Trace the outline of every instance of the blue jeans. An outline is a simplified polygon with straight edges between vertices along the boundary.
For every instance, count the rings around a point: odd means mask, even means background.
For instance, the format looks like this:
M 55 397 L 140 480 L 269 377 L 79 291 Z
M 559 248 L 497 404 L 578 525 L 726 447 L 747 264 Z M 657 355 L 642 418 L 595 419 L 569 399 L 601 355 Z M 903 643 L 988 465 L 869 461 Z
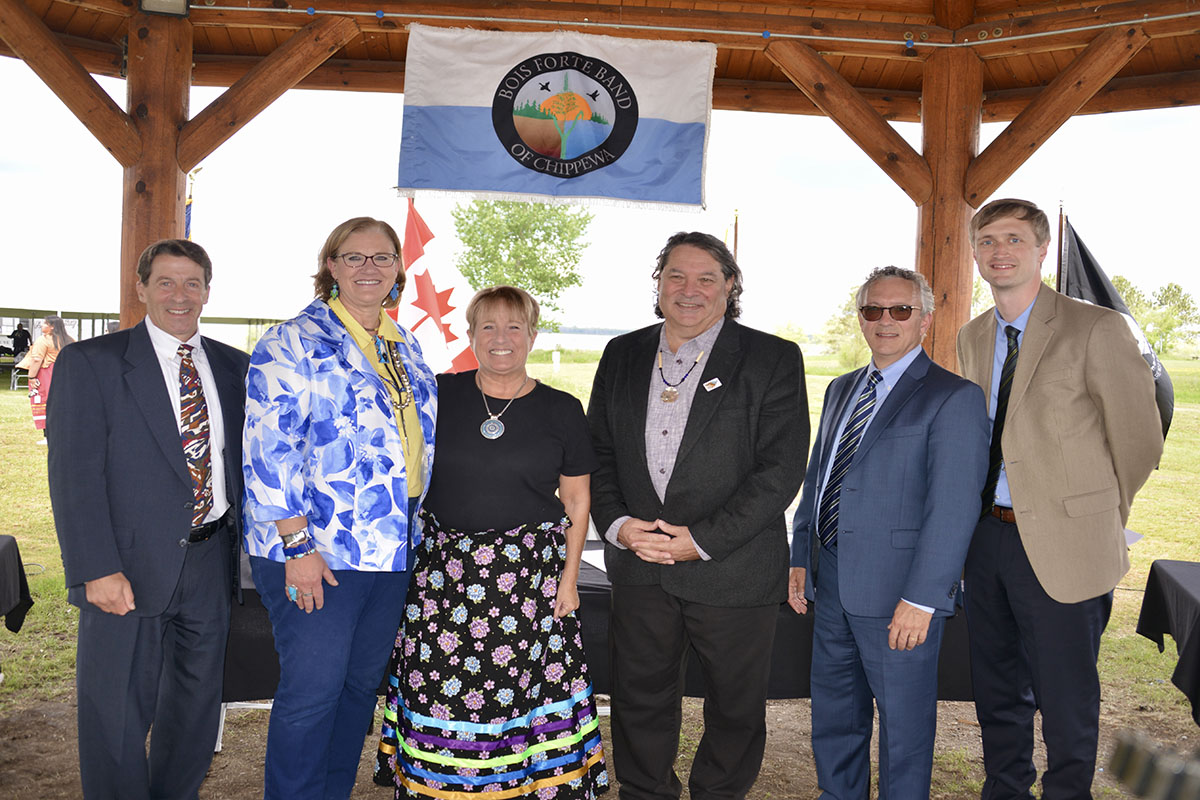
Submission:
M 271 620 L 281 673 L 269 724 L 264 781 L 264 798 L 347 799 L 353 788 L 365 736 L 371 726 L 376 697 L 402 619 L 410 572 L 383 572 L 335 571 L 338 586 L 324 585 L 324 608 L 307 615 L 286 597 L 284 563 L 260 557 L 250 557 L 254 581 Z

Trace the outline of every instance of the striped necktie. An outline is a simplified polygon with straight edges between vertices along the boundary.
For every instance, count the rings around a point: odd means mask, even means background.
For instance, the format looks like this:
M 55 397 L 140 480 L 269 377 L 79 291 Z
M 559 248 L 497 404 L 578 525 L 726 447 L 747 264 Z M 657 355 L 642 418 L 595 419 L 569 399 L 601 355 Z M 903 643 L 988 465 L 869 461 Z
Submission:
M 995 506 L 995 494 L 1003 462 L 1003 457 L 1001 441 L 1006 417 L 1007 408 L 1018 357 L 1018 337 L 1021 331 L 1013 326 L 1006 326 L 1005 331 L 1007 338 L 1007 352 L 1002 368 L 997 397 L 997 403 L 991 439 L 989 465 L 986 482 L 982 492 L 982 516 L 986 516 Z
M 181 358 L 180 375 L 180 412 L 182 445 L 191 478 L 194 496 L 193 526 L 201 525 L 213 507 L 212 472 L 211 467 L 208 411 L 199 375 L 191 355 L 192 347 L 185 344 L 179 346 L 178 352 Z
M 848 470 L 861 439 L 876 402 L 876 386 L 882 377 L 878 370 L 874 370 L 870 374 L 842 433 L 826 487 L 821 497 L 818 518 L 818 536 L 824 547 L 831 547 L 836 540 L 839 515 L 840 492 L 843 479 Z

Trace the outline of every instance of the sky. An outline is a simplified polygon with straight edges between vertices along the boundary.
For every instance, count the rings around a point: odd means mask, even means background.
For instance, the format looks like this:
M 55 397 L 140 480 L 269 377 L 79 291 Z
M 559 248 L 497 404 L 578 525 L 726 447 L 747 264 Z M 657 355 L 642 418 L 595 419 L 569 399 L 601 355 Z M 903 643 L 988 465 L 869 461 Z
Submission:
M 679 230 L 703 230 L 732 241 L 733 218 L 740 216 L 739 263 L 745 274 L 742 322 L 770 331 L 788 325 L 816 334 L 872 268 L 889 264 L 914 266 L 917 210 L 909 198 L 831 121 L 821 117 L 714 111 L 708 147 L 705 211 L 653 210 L 595 205 L 582 265 L 583 285 L 563 294 L 563 326 L 631 329 L 653 322 L 651 268 L 666 237 Z M 369 214 L 403 229 L 406 201 L 394 192 L 404 96 L 394 94 L 291 90 L 204 160 L 194 186 L 193 237 L 213 256 L 214 278 L 206 315 L 287 319 L 310 301 L 317 253 L 328 231 L 349 217 Z M 0 129 L 0 239 L 6 252 L 0 307 L 46 307 L 75 311 L 117 310 L 121 211 L 121 167 L 21 61 L 0 56 L 0 102 L 7 111 Z M 1147 293 L 1172 280 L 1200 299 L 1200 262 L 1187 232 L 1196 226 L 1200 162 L 1195 143 L 1200 127 L 1200 107 L 1073 117 L 995 193 L 1038 202 L 1054 223 L 1061 203 L 1079 234 L 1109 275 L 1124 274 Z M 417 195 L 417 208 L 435 235 L 417 269 L 428 266 L 435 279 L 458 252 L 450 210 L 471 198 Z M 193 116 L 221 93 L 217 88 L 195 88 L 190 101 Z M 901 122 L 894 127 L 920 152 L 920 125 Z M 99 83 L 124 107 L 124 82 L 100 77 Z M 1004 130 L 997 122 L 983 126 L 981 148 Z M 1053 269 L 1054 242 L 1046 269 Z

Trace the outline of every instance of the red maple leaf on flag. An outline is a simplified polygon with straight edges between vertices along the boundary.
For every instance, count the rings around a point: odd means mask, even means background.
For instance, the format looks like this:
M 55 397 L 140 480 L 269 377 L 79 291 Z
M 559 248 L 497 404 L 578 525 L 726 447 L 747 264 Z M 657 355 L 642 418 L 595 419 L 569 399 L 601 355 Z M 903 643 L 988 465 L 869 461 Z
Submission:
M 437 291 L 428 270 L 420 274 L 411 276 L 417 292 L 417 297 L 411 304 L 426 314 L 410 327 L 414 332 L 426 319 L 431 319 L 443 335 L 447 343 L 455 341 L 458 337 L 450 331 L 449 325 L 443 319 L 456 307 L 449 305 L 449 299 L 454 287 L 441 292 Z
M 448 372 L 457 373 L 479 368 L 479 364 L 473 352 L 469 347 L 465 347 L 452 361 L 451 366 Z
M 410 197 L 408 201 L 408 210 L 402 251 L 403 261 L 406 269 L 411 268 L 414 262 L 424 254 L 424 245 L 434 238 L 433 234 L 416 210 L 414 199 Z

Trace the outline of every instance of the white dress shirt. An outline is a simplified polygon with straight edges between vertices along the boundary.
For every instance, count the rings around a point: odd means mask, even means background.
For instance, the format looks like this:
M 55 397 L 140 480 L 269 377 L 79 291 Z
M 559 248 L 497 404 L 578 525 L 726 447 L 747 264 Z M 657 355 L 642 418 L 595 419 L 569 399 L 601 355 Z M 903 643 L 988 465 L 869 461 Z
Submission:
M 182 360 L 178 352 L 179 346 L 184 343 L 192 347 L 192 359 L 199 375 L 208 411 L 213 508 L 203 522 L 213 521 L 222 517 L 230 505 L 225 488 L 225 469 L 223 457 L 225 442 L 225 434 L 217 387 L 198 329 L 188 341 L 184 342 L 156 327 L 150 318 L 146 316 L 145 321 L 164 379 L 178 429 L 182 435 L 180 367 Z

